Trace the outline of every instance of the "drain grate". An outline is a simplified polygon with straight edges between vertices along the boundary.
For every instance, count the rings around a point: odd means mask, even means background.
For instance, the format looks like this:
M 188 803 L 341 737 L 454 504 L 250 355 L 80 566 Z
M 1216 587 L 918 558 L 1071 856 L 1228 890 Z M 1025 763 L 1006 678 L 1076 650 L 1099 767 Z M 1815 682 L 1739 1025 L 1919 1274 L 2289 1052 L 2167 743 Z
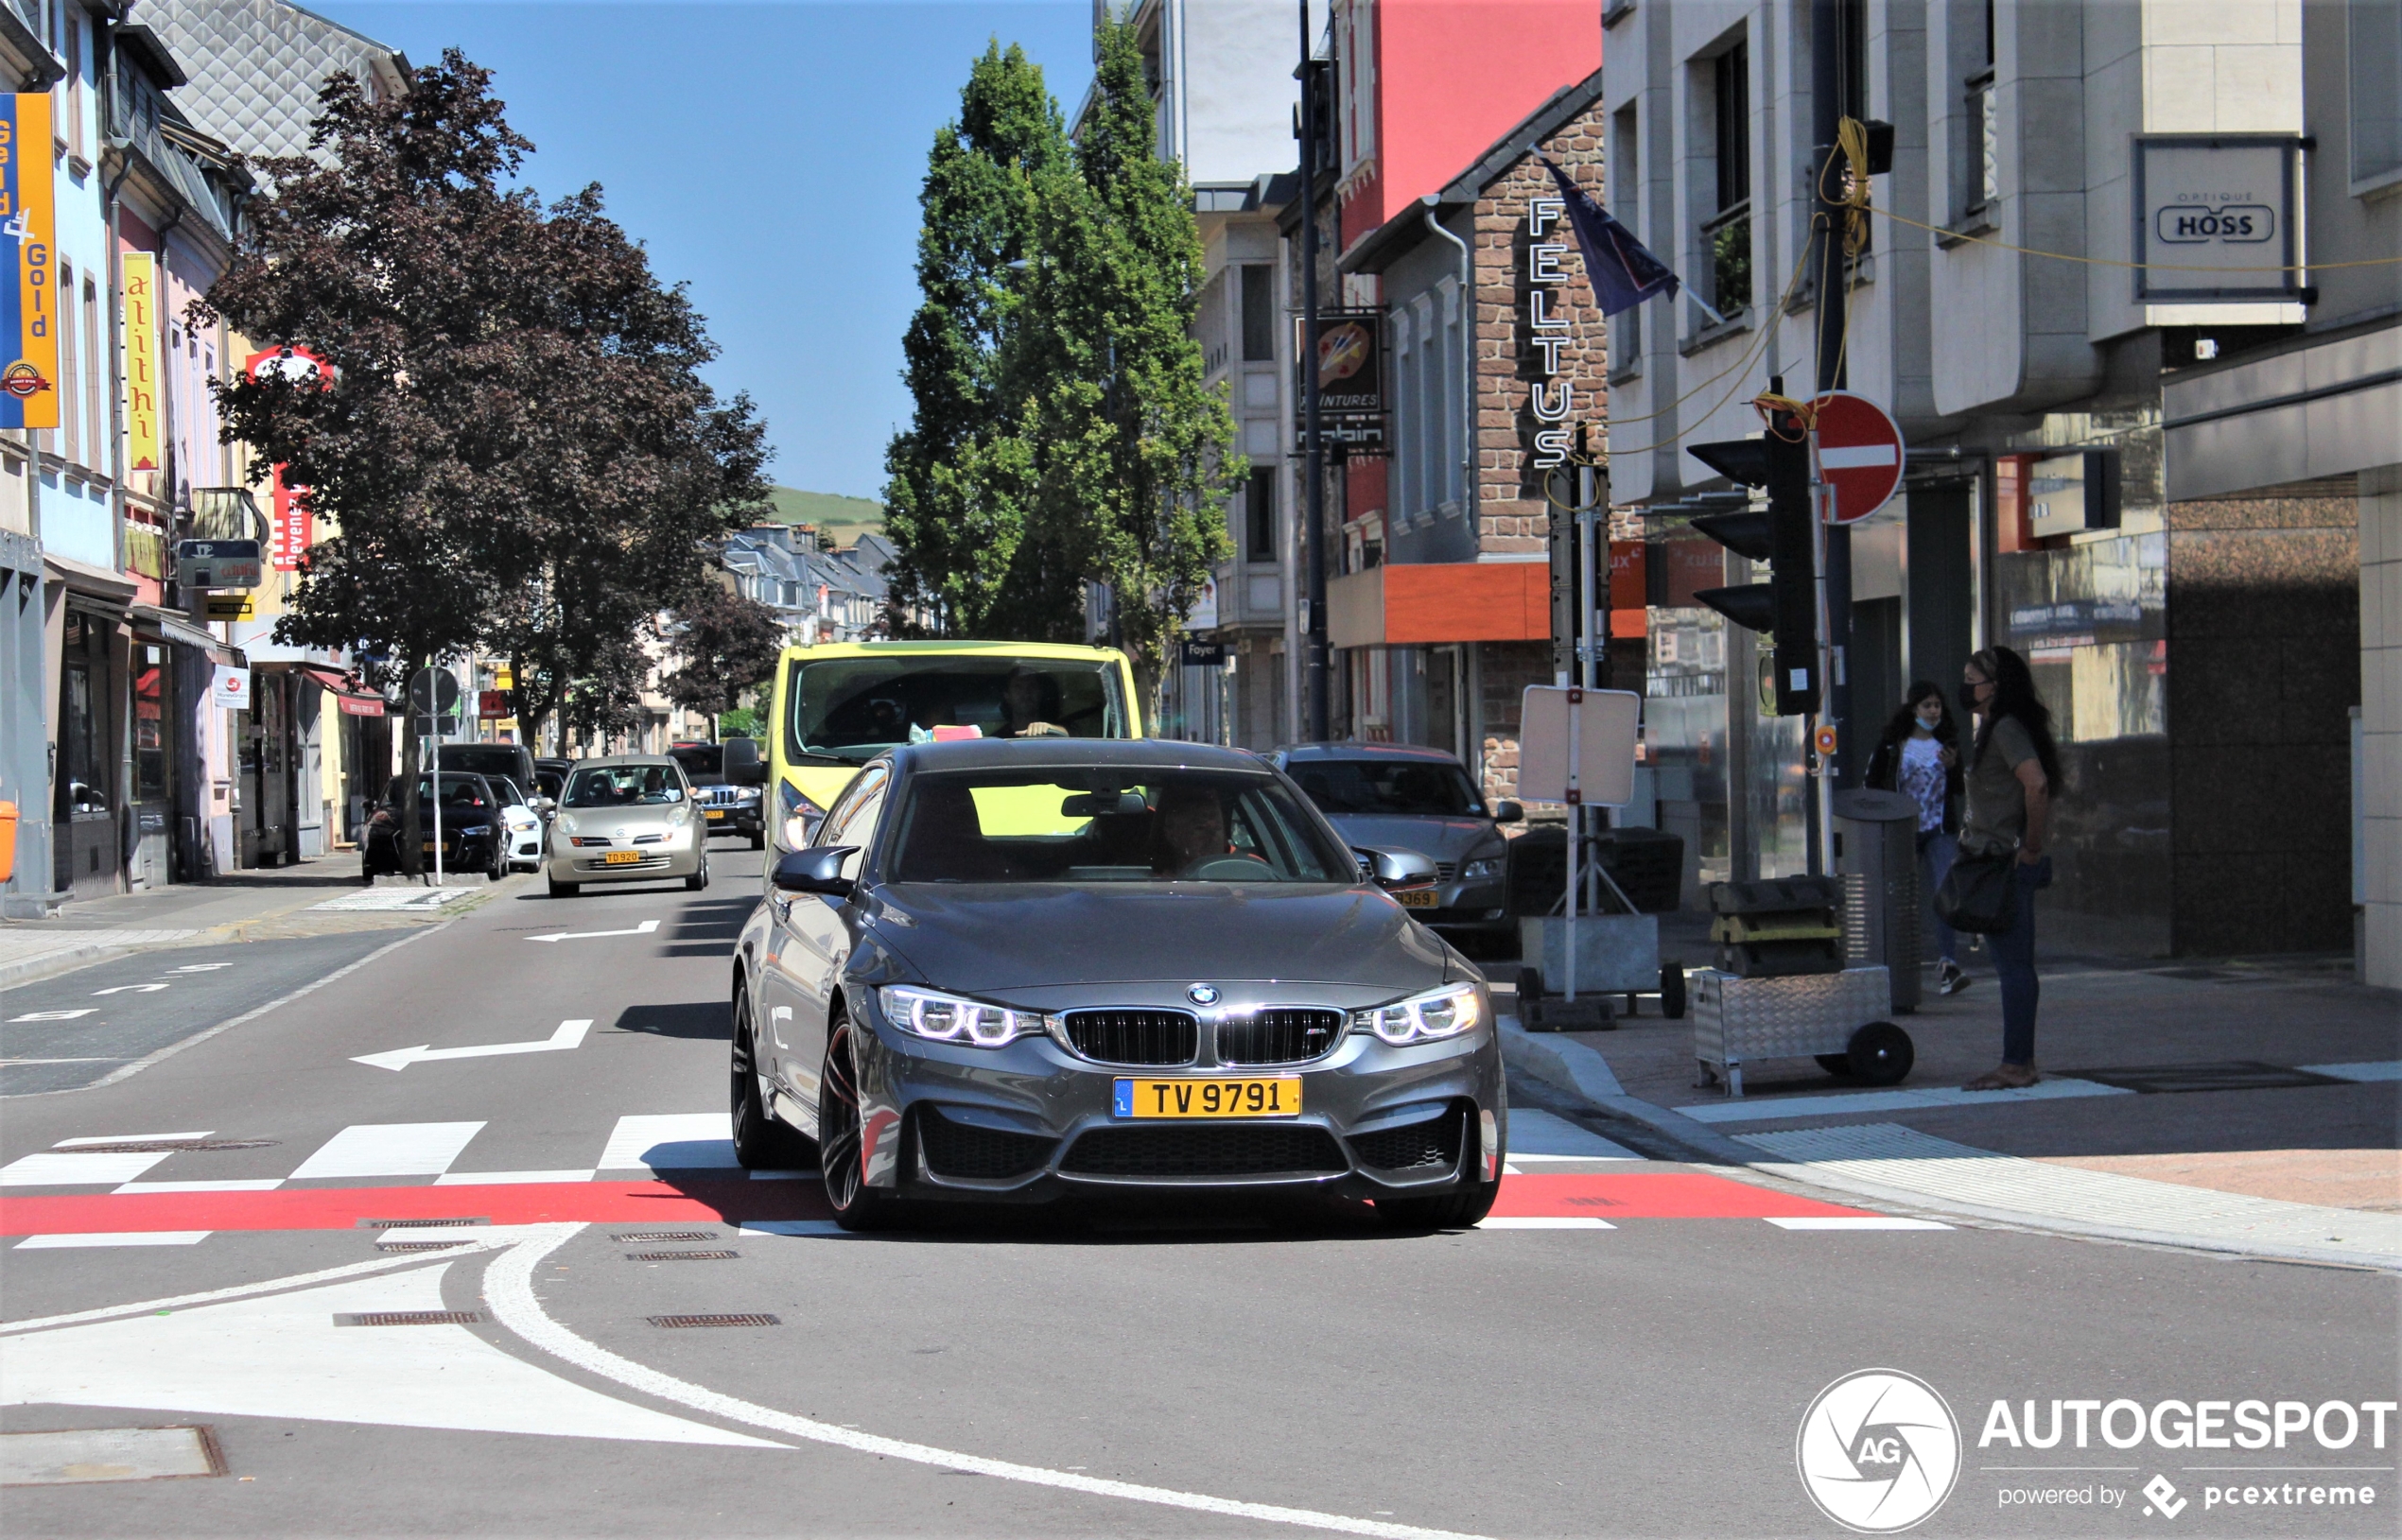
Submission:
M 378 1241 L 376 1248 L 380 1253 L 401 1253 L 444 1251 L 451 1250 L 467 1243 L 462 1241 Z
M 718 1234 L 711 1232 L 688 1231 L 617 1233 L 612 1238 L 618 1243 L 659 1243 L 714 1241 L 722 1238 Z
M 448 1218 L 357 1219 L 354 1228 L 366 1229 L 427 1228 L 456 1226 L 485 1226 L 492 1222 L 489 1217 L 460 1217 Z
M 719 1260 L 739 1258 L 740 1253 L 730 1250 L 665 1252 L 641 1252 L 625 1254 L 627 1259 L 648 1261 L 679 1260 Z
M 2060 1072 L 2064 1077 L 2081 1079 L 2142 1094 L 2165 1094 L 2308 1087 L 2349 1083 L 2314 1072 L 2257 1062 L 2237 1061 L 2184 1064 L 2071 1070 Z
M 777 1326 L 781 1324 L 779 1317 L 767 1313 L 740 1313 L 737 1314 L 686 1314 L 653 1316 L 646 1319 L 652 1326 L 664 1328 Z
M 370 1327 L 457 1324 L 465 1325 L 481 1324 L 481 1312 L 470 1310 L 425 1310 L 350 1313 L 336 1313 L 332 1323 L 339 1327 Z
M 190 1140 L 134 1140 L 96 1144 L 78 1144 L 72 1147 L 73 1153 L 141 1153 L 235 1151 L 277 1147 L 281 1142 L 276 1140 L 194 1139 Z

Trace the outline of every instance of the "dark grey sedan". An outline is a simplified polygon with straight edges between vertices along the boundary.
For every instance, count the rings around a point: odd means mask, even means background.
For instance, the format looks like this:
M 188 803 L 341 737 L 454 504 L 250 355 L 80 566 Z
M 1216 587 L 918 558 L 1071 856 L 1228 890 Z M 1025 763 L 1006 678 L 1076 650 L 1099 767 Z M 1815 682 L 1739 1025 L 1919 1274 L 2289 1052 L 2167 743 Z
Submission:
M 1269 758 L 1293 778 L 1345 839 L 1354 844 L 1419 851 L 1437 864 L 1436 886 L 1403 897 L 1421 921 L 1464 946 L 1477 941 L 1515 939 L 1517 923 L 1506 911 L 1507 840 L 1498 826 L 1523 821 L 1521 805 L 1505 800 L 1488 805 L 1457 758 L 1445 751 L 1406 745 L 1347 742 L 1299 745 L 1279 749 Z
M 1433 864 L 1416 853 L 1349 848 L 1289 779 L 1251 753 L 1163 740 L 963 741 L 896 748 L 869 762 L 821 822 L 814 845 L 783 857 L 739 943 L 733 990 L 732 1105 L 737 1153 L 754 1168 L 819 1165 L 835 1218 L 851 1229 L 882 1223 L 907 1200 L 1042 1202 L 1079 1188 L 1318 1190 L 1372 1201 L 1380 1217 L 1406 1226 L 1474 1224 L 1491 1208 L 1502 1169 L 1507 1123 L 1502 1063 L 1485 978 L 1395 898 L 1433 885 Z

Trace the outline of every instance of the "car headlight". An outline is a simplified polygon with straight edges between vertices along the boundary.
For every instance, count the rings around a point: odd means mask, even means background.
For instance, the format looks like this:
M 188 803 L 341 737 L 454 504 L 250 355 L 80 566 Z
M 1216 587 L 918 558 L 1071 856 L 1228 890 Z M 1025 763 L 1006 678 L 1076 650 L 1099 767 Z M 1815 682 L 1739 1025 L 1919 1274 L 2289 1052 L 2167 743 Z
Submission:
M 777 789 L 780 815 L 775 822 L 777 848 L 790 853 L 806 848 L 809 843 L 815 829 L 826 814 L 790 782 L 779 782 Z
M 755 804 L 762 800 L 759 788 L 753 787 L 742 787 L 736 789 L 733 799 L 736 804 Z
M 1046 1029 L 1041 1013 L 1017 1011 L 910 986 L 884 986 L 879 993 L 884 1017 L 899 1030 L 934 1041 L 966 1043 L 981 1047 L 999 1047 L 1022 1036 L 1039 1033 Z
M 577 832 L 578 824 L 573 815 L 562 814 L 556 819 L 554 826 L 562 832 L 571 835 Z
M 1506 857 L 1494 857 L 1472 860 L 1466 863 L 1462 873 L 1463 878 L 1470 881 L 1483 880 L 1502 876 L 1506 867 Z
M 1372 1030 L 1379 1039 L 1393 1046 L 1456 1036 L 1475 1028 L 1483 1014 L 1473 985 L 1459 984 L 1430 991 L 1392 1004 L 1352 1012 L 1353 1027 Z
M 488 822 L 460 827 L 456 832 L 462 836 L 485 836 L 492 833 L 492 827 Z
M 670 809 L 668 820 L 670 826 L 681 826 L 689 822 L 690 809 L 688 805 L 679 804 Z

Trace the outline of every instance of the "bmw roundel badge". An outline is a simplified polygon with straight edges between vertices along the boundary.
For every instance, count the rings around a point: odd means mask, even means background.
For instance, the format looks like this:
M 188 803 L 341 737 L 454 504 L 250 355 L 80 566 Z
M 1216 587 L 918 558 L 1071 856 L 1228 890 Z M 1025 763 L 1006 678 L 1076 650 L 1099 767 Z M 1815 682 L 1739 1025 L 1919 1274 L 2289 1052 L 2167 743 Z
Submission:
M 1208 1006 L 1217 1003 L 1221 997 L 1221 992 L 1213 986 L 1204 983 L 1193 983 L 1186 992 L 1189 999 L 1195 1005 Z

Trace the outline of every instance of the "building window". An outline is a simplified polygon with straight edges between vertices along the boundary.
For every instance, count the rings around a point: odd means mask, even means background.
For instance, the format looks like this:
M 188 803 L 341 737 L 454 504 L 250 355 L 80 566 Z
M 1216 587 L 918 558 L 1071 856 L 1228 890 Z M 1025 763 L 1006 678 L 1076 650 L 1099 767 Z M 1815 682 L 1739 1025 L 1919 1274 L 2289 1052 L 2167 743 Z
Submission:
M 1641 216 L 1638 115 L 1630 105 L 1612 114 L 1607 185 L 1614 214 L 1631 230 L 1642 232 Z M 1642 306 L 1638 305 L 1610 318 L 1610 361 L 1613 371 L 1627 369 L 1639 358 L 1642 349 L 1640 323 Z
M 1336 16 L 1339 108 L 1337 114 L 1342 176 L 1347 178 L 1363 163 L 1371 161 L 1376 153 L 1374 23 L 1374 0 L 1356 0 Z
M 114 475 L 110 447 L 103 441 L 102 384 L 106 373 L 101 361 L 98 292 L 94 279 L 87 273 L 83 283 L 83 355 L 90 366 L 84 371 L 85 420 L 87 424 L 85 464 L 105 475 Z
M 2402 0 L 2351 0 L 2349 7 L 2349 113 L 2351 121 L 2351 178 L 2356 183 L 2384 177 L 2402 169 Z
M 2000 198 L 2000 138 L 1995 71 L 1995 15 L 1993 0 L 1983 0 L 1982 63 L 1964 81 L 1962 205 L 1965 219 L 1981 223 Z
M 1749 205 L 1751 187 L 1749 82 L 1748 43 L 1739 40 L 1711 61 L 1716 211 L 1700 226 L 1706 271 L 1709 275 L 1712 305 L 1728 317 L 1750 305 L 1752 299 L 1752 231 Z
M 58 313 L 56 317 L 60 361 L 59 401 L 60 405 L 59 452 L 63 459 L 72 464 L 80 461 L 80 361 L 77 345 L 78 331 L 75 323 L 76 273 L 71 266 L 61 262 L 58 268 Z
M 1278 559 L 1276 498 L 1277 471 L 1272 467 L 1254 466 L 1249 473 L 1245 494 L 1245 555 L 1250 563 L 1274 563 Z
M 1273 295 L 1273 267 L 1263 264 L 1252 264 L 1240 267 L 1242 355 L 1245 362 L 1272 362 L 1275 355 L 1276 310 Z

